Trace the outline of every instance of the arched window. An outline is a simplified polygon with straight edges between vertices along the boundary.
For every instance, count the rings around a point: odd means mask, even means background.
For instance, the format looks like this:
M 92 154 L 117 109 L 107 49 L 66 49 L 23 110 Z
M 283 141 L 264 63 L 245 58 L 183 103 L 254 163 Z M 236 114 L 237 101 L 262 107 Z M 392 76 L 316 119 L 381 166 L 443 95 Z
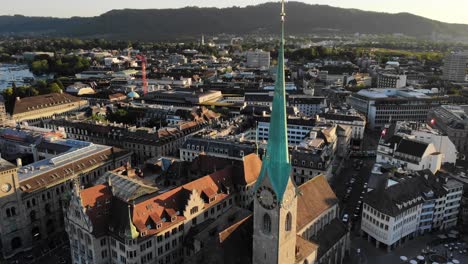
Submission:
M 287 231 L 291 231 L 292 227 L 292 216 L 290 212 L 288 212 L 286 216 L 285 226 L 285 230 Z
M 30 218 L 31 222 L 35 221 L 37 219 L 35 210 L 32 210 L 29 215 L 30 215 Z
M 21 238 L 17 237 L 16 237 L 12 239 L 11 242 L 11 248 L 14 250 L 19 248 L 23 245 L 22 244 Z
M 266 212 L 263 217 L 263 232 L 267 234 L 269 234 L 271 231 L 271 219 L 270 217 Z

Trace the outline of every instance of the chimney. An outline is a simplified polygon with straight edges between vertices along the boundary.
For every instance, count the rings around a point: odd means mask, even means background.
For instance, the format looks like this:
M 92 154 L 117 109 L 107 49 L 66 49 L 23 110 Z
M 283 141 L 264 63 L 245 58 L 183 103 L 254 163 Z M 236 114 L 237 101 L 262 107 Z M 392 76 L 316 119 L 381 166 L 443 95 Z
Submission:
M 18 169 L 19 168 L 23 167 L 22 166 L 22 159 L 21 158 L 17 158 L 16 161 Z

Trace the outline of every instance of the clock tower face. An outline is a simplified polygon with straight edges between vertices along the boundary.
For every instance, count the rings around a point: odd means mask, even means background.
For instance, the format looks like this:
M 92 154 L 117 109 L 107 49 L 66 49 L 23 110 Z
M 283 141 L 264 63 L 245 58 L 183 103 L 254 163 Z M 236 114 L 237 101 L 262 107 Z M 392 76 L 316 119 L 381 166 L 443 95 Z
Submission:
M 6 183 L 1 186 L 1 190 L 5 193 L 7 193 L 11 190 L 12 186 L 8 183 Z
M 275 208 L 277 204 L 277 197 L 274 191 L 270 188 L 265 186 L 262 186 L 258 188 L 256 195 L 259 202 L 262 207 L 268 210 L 271 210 Z

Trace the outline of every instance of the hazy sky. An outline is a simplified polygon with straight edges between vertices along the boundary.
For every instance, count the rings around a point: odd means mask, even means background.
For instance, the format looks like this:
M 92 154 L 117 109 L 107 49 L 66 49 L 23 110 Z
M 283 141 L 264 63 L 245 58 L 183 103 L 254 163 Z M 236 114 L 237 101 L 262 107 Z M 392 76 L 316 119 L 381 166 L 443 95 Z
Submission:
M 264 0 L 169 0 L 15 0 L 11 1 L 4 0 L 0 5 L 0 15 L 6 15 L 21 14 L 31 16 L 52 16 L 59 17 L 82 16 L 96 16 L 112 9 L 134 8 L 138 8 L 142 9 L 147 8 L 177 8 L 187 6 L 199 6 L 220 7 L 241 6 L 256 4 L 270 1 Z M 463 23 L 468 24 L 468 0 L 445 0 L 441 1 L 429 0 L 385 0 L 301 0 L 304 2 L 314 4 L 326 4 L 334 6 L 349 8 L 354 8 L 373 11 L 380 11 L 393 13 L 400 12 L 407 12 L 446 22 L 459 23 Z

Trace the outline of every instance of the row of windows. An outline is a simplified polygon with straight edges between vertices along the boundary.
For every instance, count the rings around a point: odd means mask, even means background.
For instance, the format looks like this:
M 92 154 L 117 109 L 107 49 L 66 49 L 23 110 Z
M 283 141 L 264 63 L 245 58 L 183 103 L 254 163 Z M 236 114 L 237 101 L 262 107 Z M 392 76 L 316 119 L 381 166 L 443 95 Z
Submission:
M 263 219 L 263 232 L 266 234 L 270 234 L 271 232 L 272 227 L 272 223 L 270 215 L 267 213 L 265 213 Z M 292 216 L 290 212 L 288 212 L 286 216 L 284 231 L 291 231 L 292 225 Z

